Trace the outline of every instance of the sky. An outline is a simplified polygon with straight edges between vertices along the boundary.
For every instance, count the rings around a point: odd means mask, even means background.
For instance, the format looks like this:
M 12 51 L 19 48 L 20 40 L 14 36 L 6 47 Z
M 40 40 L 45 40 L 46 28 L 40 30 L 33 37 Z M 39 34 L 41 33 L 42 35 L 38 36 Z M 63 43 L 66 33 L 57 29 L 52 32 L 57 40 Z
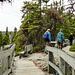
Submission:
M 4 2 L 3 5 L 1 2 L 0 5 L 0 31 L 6 31 L 6 27 L 8 27 L 8 31 L 14 31 L 15 26 L 19 31 L 19 29 L 21 24 L 21 20 L 22 12 L 20 11 L 22 6 L 23 6 L 23 1 L 26 1 L 26 0 L 13 0 L 12 5 L 11 4 L 11 3 Z M 52 2 L 53 2 L 53 0 L 49 0 Z M 27 1 L 31 1 L 32 0 L 28 0 Z
M 13 0 L 13 2 L 12 2 L 12 6 L 11 3 L 7 3 L 7 2 L 5 2 L 2 4 L 2 3 L 0 3 L 0 31 L 6 31 L 6 27 L 8 27 L 8 31 L 14 31 L 14 28 L 17 27 L 18 31 L 21 24 L 21 16 L 22 16 L 22 12 L 20 11 L 21 10 L 21 8 L 23 6 L 23 2 L 24 0 Z M 28 1 L 28 0 L 27 1 Z M 30 0 L 29 1 L 30 1 Z

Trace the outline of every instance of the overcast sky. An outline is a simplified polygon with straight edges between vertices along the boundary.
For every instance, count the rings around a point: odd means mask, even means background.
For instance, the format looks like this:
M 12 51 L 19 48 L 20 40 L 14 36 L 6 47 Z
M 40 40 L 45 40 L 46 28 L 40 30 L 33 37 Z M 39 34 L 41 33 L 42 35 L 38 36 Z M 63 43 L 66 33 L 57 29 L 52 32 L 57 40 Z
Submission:
M 21 20 L 20 20 L 22 15 L 21 10 L 20 12 L 21 8 L 23 6 L 23 2 L 24 0 L 13 0 L 14 2 L 12 3 L 12 5 L 9 3 L 4 2 L 3 4 L 0 3 L 0 31 L 5 31 L 7 26 L 8 27 L 8 31 L 13 31 L 15 27 L 17 27 L 18 31 L 21 24 Z M 50 0 L 51 2 L 55 0 Z M 27 1 L 31 1 L 31 0 L 27 0 Z M 26 0 L 25 0 L 26 1 Z
M 22 13 L 21 13 L 20 9 L 21 10 L 21 7 L 23 6 L 23 2 L 24 0 L 13 0 L 14 2 L 12 3 L 12 5 L 9 3 L 4 2 L 3 4 L 2 3 L 0 3 L 0 31 L 5 31 L 7 26 L 9 31 L 13 31 L 15 27 L 17 27 L 18 31 L 21 24 L 21 20 L 20 20 L 22 15 Z M 28 0 L 27 1 L 28 1 Z M 30 1 L 30 0 L 29 1 Z

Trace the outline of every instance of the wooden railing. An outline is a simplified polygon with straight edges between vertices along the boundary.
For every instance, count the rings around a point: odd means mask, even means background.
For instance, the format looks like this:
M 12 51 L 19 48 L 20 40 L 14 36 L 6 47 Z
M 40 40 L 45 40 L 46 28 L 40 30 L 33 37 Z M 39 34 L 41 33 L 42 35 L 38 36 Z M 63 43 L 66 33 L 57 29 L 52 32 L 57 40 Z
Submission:
M 10 45 L 4 45 L 4 48 L 8 48 L 12 46 L 12 44 L 8 44 Z
M 5 45 L 0 47 L 0 51 L 2 51 L 8 48 L 8 49 L 13 45 L 11 44 L 7 45 Z
M 23 55 L 24 58 L 24 56 L 28 56 L 29 53 L 32 53 L 32 48 L 33 50 L 32 44 L 28 45 L 25 45 L 25 50 L 19 53 L 18 52 L 19 55 L 19 57 L 20 59 Z
M 47 49 L 49 53 L 48 52 L 49 56 L 48 54 L 49 57 L 48 66 L 49 64 L 48 69 L 49 74 L 52 69 L 56 70 L 54 71 L 56 72 L 60 75 L 75 75 L 75 58 L 70 55 L 64 51 L 60 49 L 53 47 L 47 46 L 47 48 L 45 49 Z M 60 59 L 59 59 L 58 63 L 60 64 L 58 65 L 56 65 L 56 63 L 54 59 L 55 59 L 53 53 L 58 55 Z
M 14 52 L 15 44 L 14 44 L 11 46 L 12 47 L 7 50 L 1 50 L 0 53 L 0 75 L 8 75 L 11 71 L 12 73 L 12 67 L 14 64 Z M 8 48 L 10 46 L 9 44 Z

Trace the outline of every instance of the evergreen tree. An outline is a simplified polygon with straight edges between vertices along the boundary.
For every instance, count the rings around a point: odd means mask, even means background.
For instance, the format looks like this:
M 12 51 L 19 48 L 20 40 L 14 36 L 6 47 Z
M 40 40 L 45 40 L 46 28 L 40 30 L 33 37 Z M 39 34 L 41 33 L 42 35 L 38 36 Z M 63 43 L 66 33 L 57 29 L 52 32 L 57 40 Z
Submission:
M 35 2 L 36 3 L 32 2 L 31 3 L 26 1 L 25 1 L 21 11 L 22 11 L 23 14 L 22 19 L 22 25 L 20 27 L 20 31 L 18 32 L 16 37 L 15 38 L 16 47 L 16 51 L 20 50 L 18 51 L 22 50 L 23 47 L 24 49 L 24 44 L 33 44 L 33 47 L 38 48 L 41 50 L 43 49 L 45 44 L 43 39 L 42 37 L 45 31 L 49 28 L 51 29 L 51 37 L 52 35 L 51 39 L 54 40 L 56 39 L 56 35 L 59 31 L 61 27 L 63 29 L 63 33 L 64 33 L 66 39 L 67 37 L 67 40 L 70 33 L 70 26 L 71 26 L 74 28 L 73 22 L 74 22 L 72 19 L 72 25 L 71 25 L 70 24 L 71 20 L 69 20 L 69 16 L 67 16 L 67 13 L 63 13 L 63 11 L 65 11 L 63 6 L 60 6 L 60 3 L 58 2 L 57 1 L 50 5 L 50 9 L 47 9 L 46 11 L 46 7 L 42 7 L 44 8 L 41 7 L 41 11 L 40 10 L 40 5 Z M 46 1 L 50 1 L 48 0 L 43 0 L 44 2 Z M 41 18 L 40 15 L 40 11 L 41 13 Z M 42 0 L 38 0 L 40 1 Z
M 3 37 L 3 45 L 5 45 L 9 44 L 10 39 L 9 36 L 8 31 L 8 27 L 6 27 L 6 31 Z
M 17 33 L 17 28 L 15 26 L 14 31 L 14 32 L 12 36 L 12 42 L 14 42 L 14 39 Z

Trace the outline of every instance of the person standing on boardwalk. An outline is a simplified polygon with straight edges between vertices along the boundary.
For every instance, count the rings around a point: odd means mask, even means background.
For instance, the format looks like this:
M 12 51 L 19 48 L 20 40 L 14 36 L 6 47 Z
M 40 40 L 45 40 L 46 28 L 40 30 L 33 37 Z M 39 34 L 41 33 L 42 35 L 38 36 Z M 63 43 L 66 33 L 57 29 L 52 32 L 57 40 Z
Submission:
M 60 29 L 60 32 L 58 32 L 56 40 L 57 40 L 57 47 L 61 49 L 62 49 L 63 45 L 63 41 L 65 41 L 64 34 L 62 33 L 62 29 Z
M 48 46 L 51 44 L 51 36 L 50 29 L 46 29 L 48 30 L 44 33 L 43 37 L 45 42 L 46 42 L 46 46 Z M 47 51 L 45 46 L 45 53 L 49 52 Z
M 72 45 L 73 41 L 73 34 L 71 33 L 69 37 L 70 45 Z

